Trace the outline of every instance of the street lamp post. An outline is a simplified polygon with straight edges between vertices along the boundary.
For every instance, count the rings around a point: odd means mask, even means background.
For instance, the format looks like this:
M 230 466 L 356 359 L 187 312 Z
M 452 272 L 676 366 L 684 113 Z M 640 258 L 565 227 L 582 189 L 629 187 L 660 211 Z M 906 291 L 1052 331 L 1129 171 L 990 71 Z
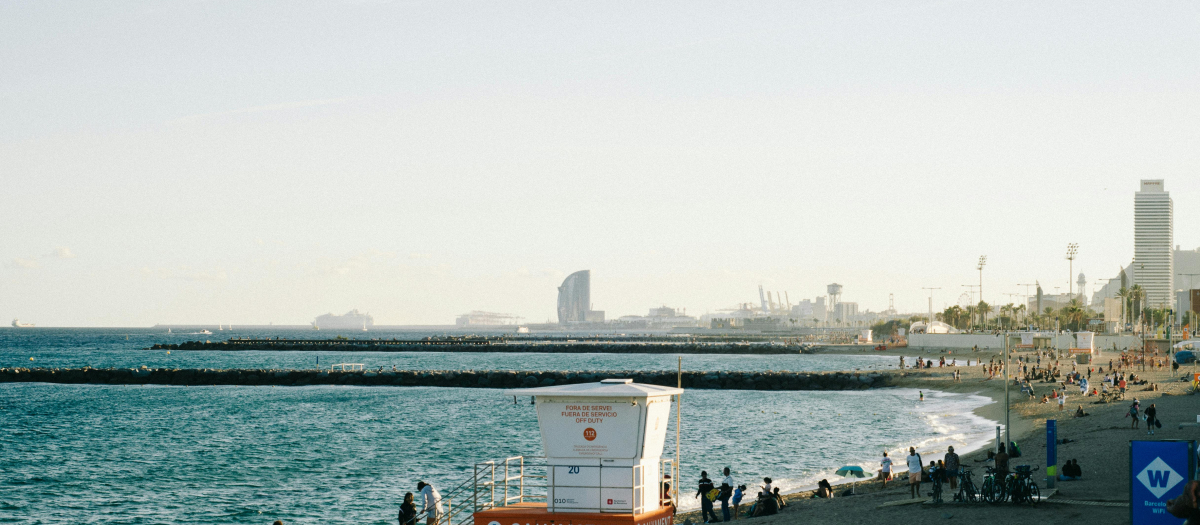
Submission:
M 981 255 L 978 261 L 977 268 L 979 271 L 979 283 L 980 303 L 984 302 L 982 290 L 982 272 L 984 267 L 986 263 L 986 255 Z M 986 319 L 985 315 L 981 310 L 980 314 L 981 318 L 981 327 L 986 328 L 984 325 L 986 325 Z
M 1066 257 L 1069 261 L 1069 274 L 1068 278 L 1069 288 L 1069 298 L 1074 300 L 1073 287 L 1073 262 L 1076 257 L 1078 250 L 1078 243 L 1069 243 Z
M 932 301 L 933 297 L 933 291 L 941 289 L 939 287 L 922 287 L 922 289 L 930 291 L 929 304 L 928 302 L 929 313 L 929 317 L 926 324 L 926 334 L 932 333 L 930 331 L 933 321 L 933 305 Z

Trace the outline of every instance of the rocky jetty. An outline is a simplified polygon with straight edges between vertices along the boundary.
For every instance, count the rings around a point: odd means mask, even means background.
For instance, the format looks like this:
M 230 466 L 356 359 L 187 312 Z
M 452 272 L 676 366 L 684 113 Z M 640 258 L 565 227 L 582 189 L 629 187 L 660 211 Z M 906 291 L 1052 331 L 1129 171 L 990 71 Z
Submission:
M 213 385 L 266 385 L 289 386 L 324 385 L 386 386 L 425 386 L 475 388 L 508 388 L 542 386 L 595 382 L 607 378 L 629 378 L 639 383 L 676 386 L 676 371 L 491 371 L 487 370 L 433 371 L 346 371 L 257 369 L 153 369 L 144 367 L 111 369 L 87 368 L 0 368 L 0 382 L 35 382 L 69 384 L 99 384 L 204 386 Z M 891 386 L 891 375 L 886 373 L 830 372 L 692 372 L 682 373 L 683 388 L 758 390 L 856 390 Z
M 528 341 L 491 339 L 407 340 L 330 339 L 318 340 L 258 339 L 231 339 L 226 341 L 192 341 L 175 344 L 156 344 L 149 350 L 190 351 L 289 351 L 354 352 L 454 352 L 539 353 L 617 353 L 722 354 L 793 354 L 804 353 L 812 347 L 808 345 L 755 341 L 723 342 L 707 341 L 700 342 L 678 341 L 582 341 L 561 339 Z

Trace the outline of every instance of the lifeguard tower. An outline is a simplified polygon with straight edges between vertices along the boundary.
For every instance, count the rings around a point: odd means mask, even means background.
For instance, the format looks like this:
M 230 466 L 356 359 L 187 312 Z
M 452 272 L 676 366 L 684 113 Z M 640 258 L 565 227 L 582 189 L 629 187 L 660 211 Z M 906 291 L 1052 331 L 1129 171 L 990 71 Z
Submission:
M 476 525 L 672 525 L 677 499 L 677 486 L 664 483 L 677 481 L 678 458 L 662 459 L 673 396 L 682 394 L 683 389 L 633 383 L 631 379 L 607 379 L 602 382 L 511 390 L 506 395 L 534 397 L 545 454 L 545 496 L 531 493 L 525 480 L 535 481 L 543 476 L 527 474 L 525 457 L 510 458 L 501 463 L 489 462 L 477 465 L 471 490 L 472 522 Z

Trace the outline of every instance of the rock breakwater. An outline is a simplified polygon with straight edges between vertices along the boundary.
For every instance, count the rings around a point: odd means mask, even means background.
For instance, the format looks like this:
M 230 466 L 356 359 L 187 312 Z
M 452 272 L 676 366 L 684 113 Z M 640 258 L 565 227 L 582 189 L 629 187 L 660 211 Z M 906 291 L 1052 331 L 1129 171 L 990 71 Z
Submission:
M 425 386 L 475 388 L 509 388 L 558 385 L 594 382 L 607 378 L 629 378 L 639 383 L 676 386 L 676 371 L 499 371 L 477 370 L 421 371 L 369 371 L 250 369 L 51 368 L 0 368 L 0 382 L 35 382 L 69 384 L 99 384 L 205 386 L 212 385 L 266 385 L 289 386 L 327 385 L 385 386 Z M 884 373 L 830 372 L 692 372 L 682 373 L 683 388 L 758 390 L 856 390 L 892 386 L 892 375 Z
M 192 341 L 174 344 L 155 344 L 149 350 L 190 351 L 295 351 L 350 352 L 447 352 L 550 353 L 660 353 L 683 354 L 793 354 L 804 353 L 812 347 L 807 345 L 752 341 L 730 342 L 683 342 L 649 341 L 644 342 L 553 340 L 527 341 L 503 340 L 392 340 L 336 339 L 313 340 L 261 339 L 232 339 L 225 341 Z

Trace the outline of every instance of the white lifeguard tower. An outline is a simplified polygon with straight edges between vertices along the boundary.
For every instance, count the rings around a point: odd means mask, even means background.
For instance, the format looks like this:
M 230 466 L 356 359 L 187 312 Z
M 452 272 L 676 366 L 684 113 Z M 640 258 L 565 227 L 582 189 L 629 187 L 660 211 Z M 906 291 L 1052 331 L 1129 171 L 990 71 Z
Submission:
M 525 478 L 523 457 L 518 467 L 505 461 L 502 474 L 497 478 L 500 467 L 490 463 L 493 482 L 476 483 L 491 497 L 482 497 L 479 487 L 475 489 L 473 523 L 479 525 L 671 525 L 674 515 L 677 486 L 664 487 L 664 475 L 677 474 L 678 458 L 662 459 L 673 396 L 682 394 L 683 389 L 636 383 L 629 379 L 607 379 L 602 382 L 510 390 L 506 395 L 534 397 L 546 459 L 546 503 L 527 501 L 523 480 L 519 489 L 510 485 L 512 480 Z M 478 465 L 475 479 L 482 479 Z M 678 475 L 672 475 L 670 481 L 677 481 Z M 519 497 L 510 496 L 510 491 L 518 493 Z

